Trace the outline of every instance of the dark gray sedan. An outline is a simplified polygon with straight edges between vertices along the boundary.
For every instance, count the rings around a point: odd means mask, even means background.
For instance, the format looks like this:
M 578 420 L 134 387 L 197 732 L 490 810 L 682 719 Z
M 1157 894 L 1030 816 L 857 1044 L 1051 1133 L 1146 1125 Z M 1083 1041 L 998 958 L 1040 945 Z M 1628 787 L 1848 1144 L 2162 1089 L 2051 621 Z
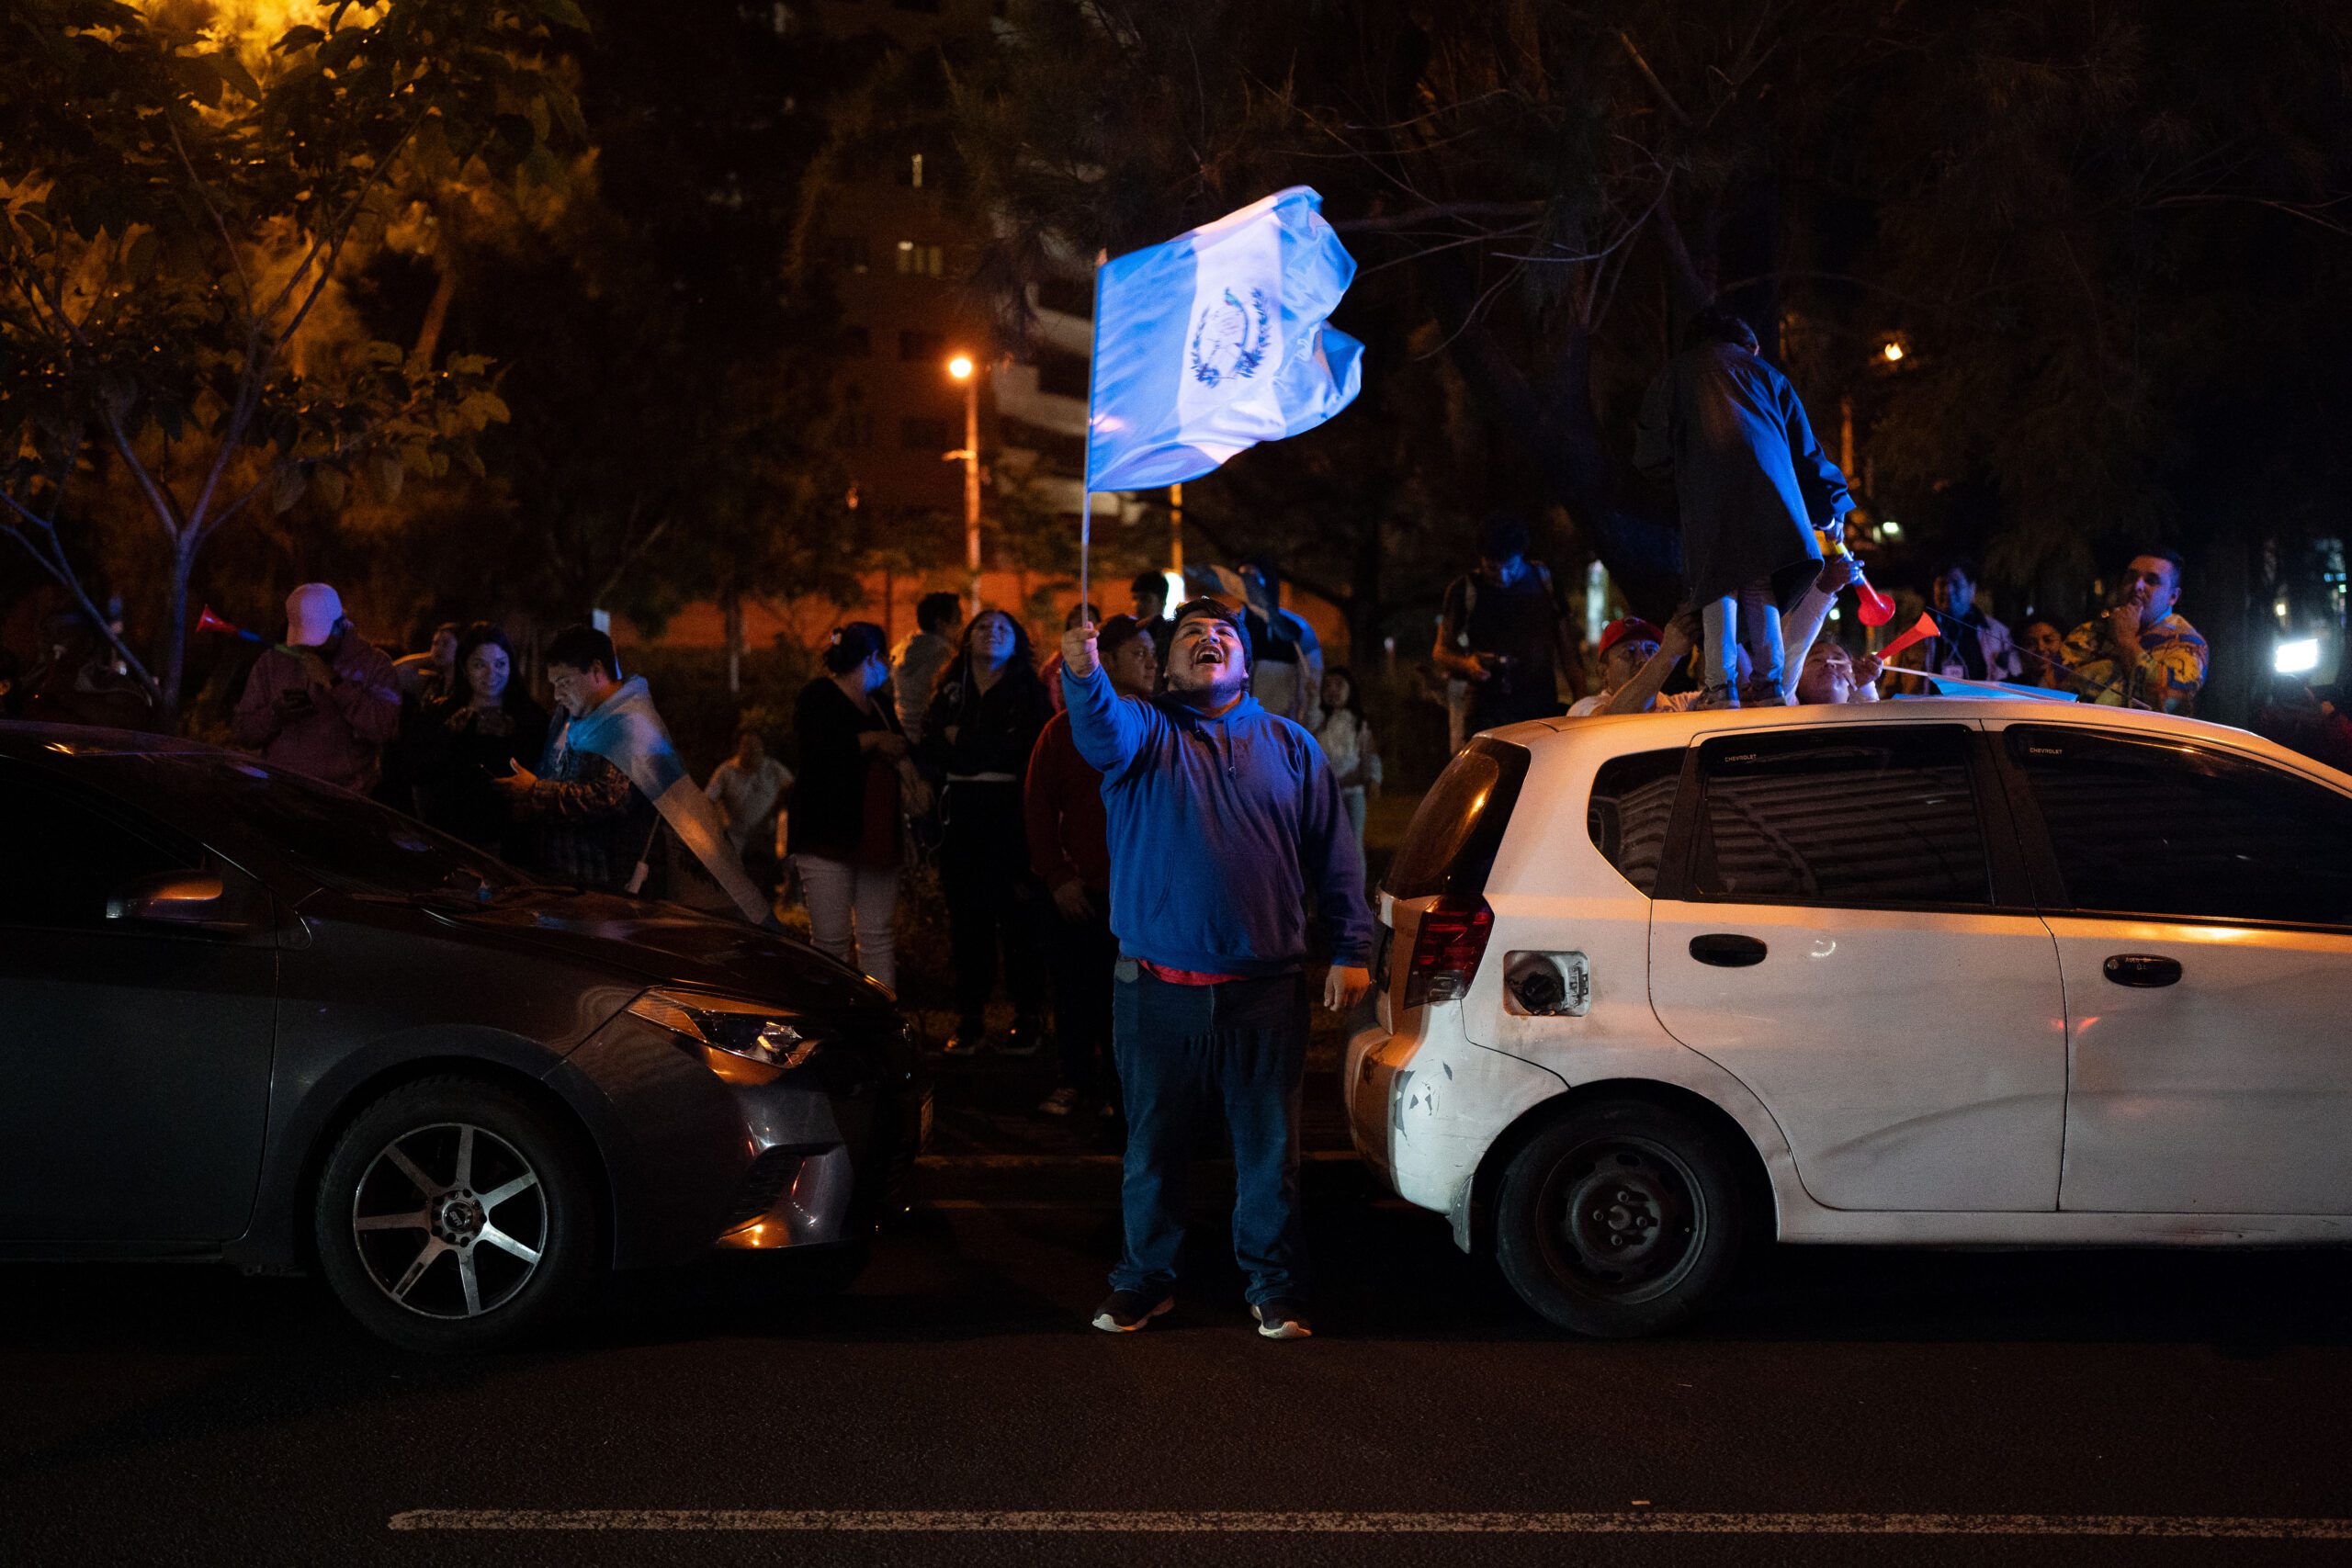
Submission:
M 842 1280 L 921 1145 L 927 1110 L 913 1050 L 888 990 L 792 940 L 679 908 L 548 886 L 373 803 L 214 748 L 107 731 L 0 725 L 0 1258 L 216 1258 L 256 1270 L 321 1269 L 346 1307 L 376 1334 L 415 1349 L 471 1349 L 508 1340 L 560 1313 L 600 1270 L 682 1263 L 720 1249 L 808 1248 Z

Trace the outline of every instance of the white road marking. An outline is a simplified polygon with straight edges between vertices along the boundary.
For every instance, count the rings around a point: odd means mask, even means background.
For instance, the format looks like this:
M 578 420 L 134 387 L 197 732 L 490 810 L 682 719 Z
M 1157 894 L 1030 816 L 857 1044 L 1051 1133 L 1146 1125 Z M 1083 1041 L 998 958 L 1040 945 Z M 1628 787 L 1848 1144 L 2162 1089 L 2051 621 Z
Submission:
M 707 1509 L 415 1509 L 392 1515 L 388 1526 L 393 1530 L 854 1532 L 858 1533 L 1439 1534 L 1936 1536 L 2132 1538 L 2190 1540 L 2352 1540 L 2352 1518 L 2139 1515 L 1626 1512 L 1510 1512 L 853 1510 Z

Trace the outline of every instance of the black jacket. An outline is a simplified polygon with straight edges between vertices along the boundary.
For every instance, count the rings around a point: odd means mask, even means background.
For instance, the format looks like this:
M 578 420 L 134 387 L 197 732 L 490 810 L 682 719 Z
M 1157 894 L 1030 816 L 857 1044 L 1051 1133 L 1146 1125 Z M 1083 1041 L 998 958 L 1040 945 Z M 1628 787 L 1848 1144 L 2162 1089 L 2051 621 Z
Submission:
M 1049 694 L 1035 671 L 1016 662 L 984 694 L 952 663 L 927 710 L 922 746 L 923 762 L 937 773 L 950 777 L 1003 773 L 1017 782 L 1023 776 L 1035 744 L 1053 713 Z M 951 726 L 956 732 L 951 742 L 947 732 Z
M 903 732 L 890 705 L 877 697 L 872 712 L 860 709 L 831 678 L 820 675 L 808 682 L 796 701 L 794 724 L 801 761 L 794 784 L 787 826 L 788 852 L 845 860 L 854 858 L 864 836 L 867 768 L 893 765 L 878 753 L 862 749 L 859 737 L 870 731 Z

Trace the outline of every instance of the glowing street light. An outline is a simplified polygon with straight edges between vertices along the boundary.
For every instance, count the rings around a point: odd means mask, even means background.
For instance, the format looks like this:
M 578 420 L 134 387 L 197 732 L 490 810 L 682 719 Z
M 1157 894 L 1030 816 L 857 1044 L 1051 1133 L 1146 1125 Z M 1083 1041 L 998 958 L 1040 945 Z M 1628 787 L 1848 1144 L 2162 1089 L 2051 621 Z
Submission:
M 965 439 L 962 448 L 943 455 L 949 460 L 961 459 L 964 464 L 964 502 L 967 581 L 967 597 L 969 615 L 978 615 L 980 602 L 981 555 L 978 416 L 978 366 L 971 355 L 959 352 L 947 360 L 945 367 L 950 378 L 965 386 Z
M 1899 363 L 1905 355 L 1905 349 L 1899 341 L 1890 340 L 1883 345 L 1881 352 L 1883 358 L 1889 364 Z

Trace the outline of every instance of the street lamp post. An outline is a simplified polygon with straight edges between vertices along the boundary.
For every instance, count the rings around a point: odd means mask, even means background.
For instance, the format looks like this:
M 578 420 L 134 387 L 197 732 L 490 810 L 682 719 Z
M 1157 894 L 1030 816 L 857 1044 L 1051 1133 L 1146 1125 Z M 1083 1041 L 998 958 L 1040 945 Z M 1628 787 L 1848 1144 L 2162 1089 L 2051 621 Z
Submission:
M 980 606 L 980 582 L 982 563 L 980 525 L 980 486 L 978 438 L 978 395 L 979 379 L 976 361 L 967 354 L 957 354 L 946 363 L 949 378 L 963 384 L 965 390 L 965 433 L 962 449 L 945 455 L 951 458 L 960 457 L 964 464 L 964 512 L 968 613 L 977 615 Z

